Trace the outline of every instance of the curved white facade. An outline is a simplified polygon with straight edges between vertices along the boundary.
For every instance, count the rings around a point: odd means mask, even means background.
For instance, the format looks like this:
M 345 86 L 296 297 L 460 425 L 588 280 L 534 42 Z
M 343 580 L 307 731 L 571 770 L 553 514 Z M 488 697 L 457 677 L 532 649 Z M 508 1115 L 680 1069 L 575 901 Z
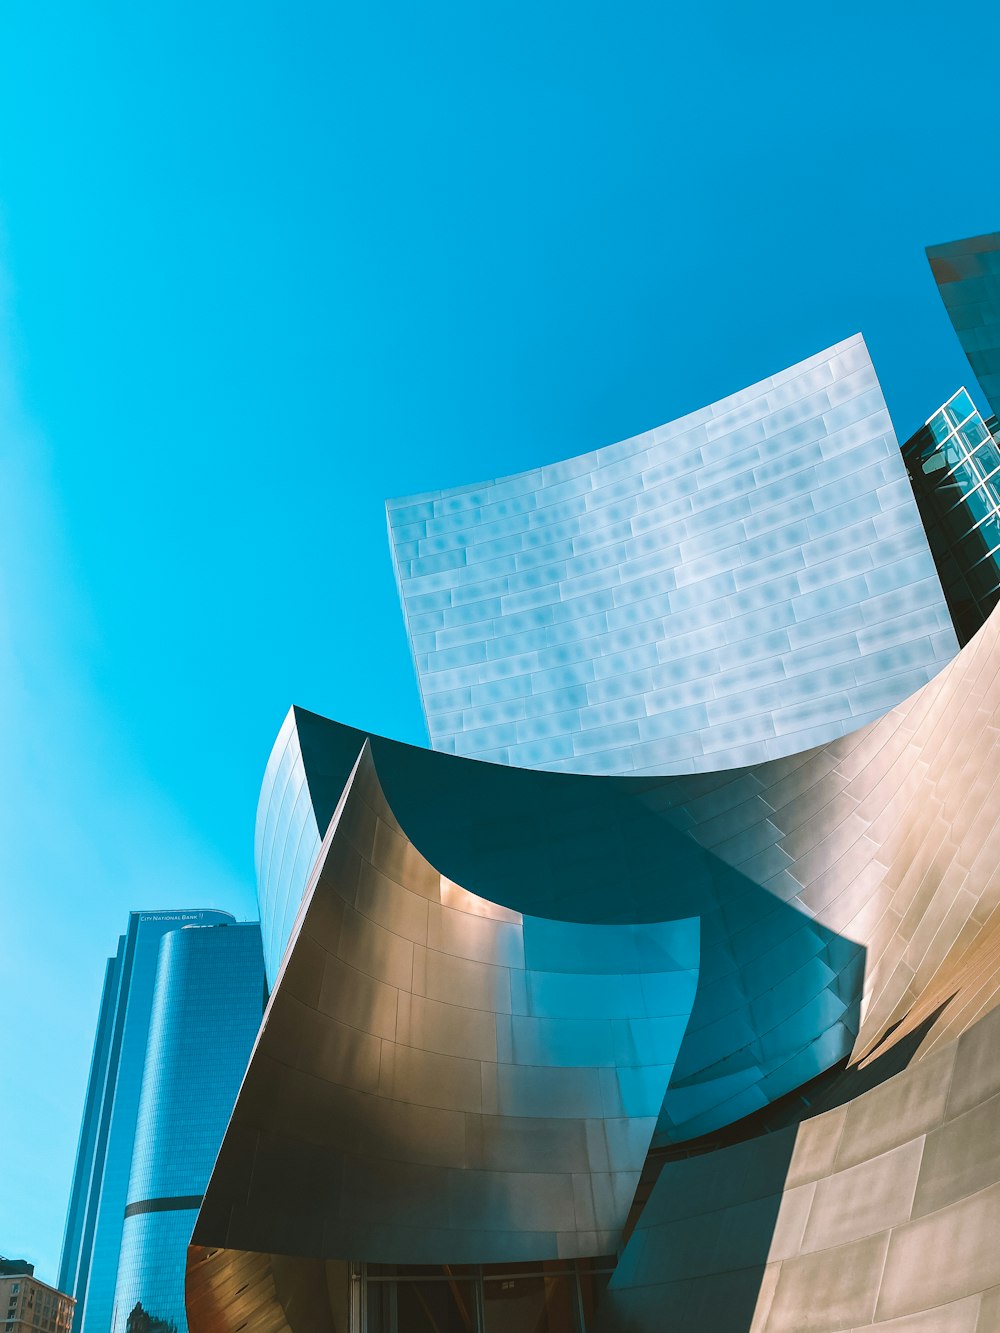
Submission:
M 716 770 L 781 757 L 840 736 L 874 719 L 927 682 L 957 651 L 957 642 L 885 404 L 864 340 L 857 335 L 775 376 L 670 424 L 600 450 L 513 477 L 387 502 L 395 567 L 433 748 L 519 766 L 590 773 L 674 773 Z

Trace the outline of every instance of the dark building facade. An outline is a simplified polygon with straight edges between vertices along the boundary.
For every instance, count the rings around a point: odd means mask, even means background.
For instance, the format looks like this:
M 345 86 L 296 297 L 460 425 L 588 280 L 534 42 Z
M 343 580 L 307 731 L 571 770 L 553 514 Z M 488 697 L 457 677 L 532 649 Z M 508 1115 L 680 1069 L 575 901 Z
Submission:
M 927 253 L 933 274 L 947 311 L 974 373 L 994 416 L 1000 415 L 1000 231 L 928 248 Z
M 1000 598 L 1000 446 L 963 387 L 949 399 L 903 446 L 903 456 L 960 643 L 965 644 L 982 626 Z

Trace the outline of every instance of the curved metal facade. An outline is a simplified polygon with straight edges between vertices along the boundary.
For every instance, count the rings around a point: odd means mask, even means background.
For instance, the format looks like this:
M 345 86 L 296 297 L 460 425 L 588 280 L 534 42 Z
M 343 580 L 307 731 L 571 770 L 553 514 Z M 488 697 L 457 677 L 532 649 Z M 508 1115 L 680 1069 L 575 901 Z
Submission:
M 334 1258 L 358 1251 L 373 1261 L 427 1263 L 573 1258 L 616 1249 L 691 1009 L 697 979 L 699 923 L 573 924 L 534 918 L 492 903 L 440 875 L 405 836 L 383 796 L 365 743 L 334 815 L 270 1004 L 193 1239 L 245 1250 L 267 1249 Z
M 444 877 L 509 910 L 570 923 L 631 924 L 698 918 L 700 935 L 699 988 L 671 1088 L 660 1112 L 658 1135 L 685 1138 L 757 1107 L 848 1054 L 858 1030 L 865 947 L 841 937 L 794 897 L 789 855 L 779 846 L 782 824 L 797 819 L 788 794 L 810 777 L 773 766 L 776 814 L 762 797 L 759 777 L 745 773 L 652 780 L 583 778 L 480 764 L 373 737 L 297 709 L 292 714 L 318 826 L 328 827 L 357 753 L 368 740 L 391 808 L 414 845 Z M 777 990 L 774 978 L 798 975 L 798 982 Z M 789 845 L 805 845 L 813 830 L 808 826 Z
M 666 1309 L 671 1333 L 788 1333 L 883 1330 L 887 1333 L 994 1333 L 1000 1323 L 1000 1109 L 1000 1014 L 995 1010 L 957 1040 L 869 1091 L 796 1126 L 664 1168 L 614 1274 L 596 1321 L 598 1333 L 659 1329 Z
M 858 338 L 659 432 L 523 477 L 389 503 L 394 557 L 435 750 L 410 747 L 292 708 L 271 754 L 258 811 L 256 858 L 272 997 L 195 1229 L 186 1278 L 194 1333 L 356 1328 L 382 1333 L 456 1327 L 481 1333 L 515 1317 L 566 1333 L 730 1333 L 993 1332 L 1000 1324 L 1000 1271 L 992 1238 L 1000 1222 L 1000 610 L 955 657 L 955 637 L 864 344 Z M 948 412 L 942 448 L 976 414 Z
M 911 1313 L 958 1304 L 940 1318 L 977 1318 L 995 1278 L 992 1245 L 975 1236 L 969 1265 L 954 1263 L 959 1230 L 992 1226 L 989 1162 L 1000 1159 L 993 1080 L 1000 949 L 1000 833 L 1000 619 L 997 615 L 942 674 L 875 724 L 806 754 L 733 773 L 652 779 L 603 779 L 514 770 L 389 743 L 296 710 L 294 718 L 317 820 L 329 829 L 194 1236 L 201 1255 L 223 1246 L 222 1268 L 250 1253 L 418 1263 L 496 1262 L 544 1254 L 600 1254 L 620 1230 L 651 1128 L 649 1096 L 669 1077 L 656 1139 L 668 1155 L 692 1135 L 728 1128 L 847 1055 L 840 1105 L 797 1108 L 789 1129 L 664 1165 L 613 1280 L 603 1327 L 652 1329 L 666 1305 L 679 1329 L 862 1329 Z M 511 1046 L 516 1040 L 513 972 L 528 958 L 527 902 L 564 965 L 582 968 L 576 922 L 614 919 L 635 943 L 660 941 L 660 973 L 677 1001 L 691 981 L 682 944 L 699 918 L 698 988 L 676 1060 L 657 1055 L 642 1104 L 605 1104 L 604 1140 L 573 1120 L 585 1085 L 565 1078 L 568 1044 L 556 1015 L 534 1012 L 527 1063 L 554 1076 L 534 1103 L 503 1104 L 501 1017 L 511 1005 Z M 606 1159 L 571 1154 L 609 1140 L 609 1122 L 629 1145 L 607 1230 L 581 1229 L 601 1191 Z M 498 1129 L 506 1111 L 528 1116 L 507 1135 Z M 539 1217 L 574 1220 L 568 1231 L 541 1229 Z M 612 992 L 593 993 L 594 1013 L 608 1015 Z M 523 1193 L 519 1180 L 535 1171 L 543 1186 Z M 683 1029 L 682 1003 L 670 1004 L 674 1032 Z M 525 969 L 524 997 L 540 997 Z
M 514 477 L 392 501 L 386 507 L 396 572 L 431 741 L 435 749 L 521 766 L 587 773 L 683 773 L 741 766 L 801 751 L 864 725 L 924 684 L 955 654 L 957 643 L 884 401 L 863 339 L 858 335 L 737 394 L 644 435 Z
M 294 717 L 290 711 L 280 731 L 268 760 L 258 804 L 255 832 L 255 865 L 265 963 L 269 987 L 273 987 L 284 948 L 302 899 L 306 883 L 319 851 L 322 838 L 308 789 Z
M 983 718 L 997 707 L 989 645 L 997 633 L 992 623 L 939 677 L 880 720 L 814 751 L 740 771 L 655 779 L 595 779 L 486 765 L 371 737 L 373 756 L 390 806 L 415 846 L 444 876 L 512 910 L 570 921 L 658 921 L 698 917 L 702 936 L 698 991 L 658 1124 L 658 1139 L 677 1141 L 707 1132 L 768 1104 L 852 1053 L 864 1013 L 867 1031 L 897 1021 L 960 935 L 975 934 L 982 894 L 994 890 L 979 874 L 986 788 L 966 786 L 966 767 L 950 768 L 957 745 L 974 747 L 983 775 L 1000 771 Z M 294 709 L 305 771 L 319 826 L 326 826 L 365 734 Z M 934 892 L 936 877 L 945 874 L 962 890 L 953 901 Z
M 927 248 L 927 254 L 934 277 L 955 330 L 994 415 L 1000 414 L 1000 231 Z

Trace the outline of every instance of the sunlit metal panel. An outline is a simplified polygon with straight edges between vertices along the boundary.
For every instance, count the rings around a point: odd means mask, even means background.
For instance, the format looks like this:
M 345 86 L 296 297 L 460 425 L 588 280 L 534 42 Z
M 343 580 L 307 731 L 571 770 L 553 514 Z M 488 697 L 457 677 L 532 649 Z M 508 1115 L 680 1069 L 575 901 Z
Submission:
M 441 874 L 406 837 L 383 795 L 366 741 L 332 819 L 286 953 L 195 1231 L 195 1244 L 248 1250 L 409 1263 L 515 1261 L 603 1254 L 616 1250 L 698 984 L 699 922 L 589 924 L 538 919 L 490 901 Z
M 956 640 L 877 378 L 862 337 L 858 335 L 700 411 L 620 443 L 508 478 L 389 501 L 386 509 L 396 572 L 432 748 L 513 765 L 585 773 L 682 773 L 742 766 L 800 751 L 862 726 L 929 680 L 957 650 Z

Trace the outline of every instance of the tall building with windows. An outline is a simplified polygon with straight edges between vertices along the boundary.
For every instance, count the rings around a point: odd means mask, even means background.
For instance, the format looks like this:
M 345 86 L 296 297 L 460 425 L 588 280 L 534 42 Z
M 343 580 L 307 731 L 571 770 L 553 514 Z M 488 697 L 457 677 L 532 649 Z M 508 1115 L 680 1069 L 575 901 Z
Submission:
M 903 456 L 960 643 L 965 644 L 980 629 L 1000 598 L 1000 446 L 963 387 L 957 392 L 903 445 Z
M 13 1261 L 0 1258 L 0 1325 L 5 1333 L 71 1333 L 74 1301 L 71 1297 L 35 1278 L 33 1265 L 24 1261 Z
M 196 910 L 133 912 L 115 955 L 108 960 L 60 1263 L 60 1286 L 75 1295 L 74 1333 L 104 1333 L 121 1328 L 137 1303 L 159 1320 L 158 1303 L 166 1310 L 165 1323 L 183 1327 L 182 1283 L 178 1286 L 188 1231 L 210 1171 L 260 1020 L 265 995 L 258 925 L 236 922 L 228 912 Z
M 256 922 L 189 926 L 165 934 L 160 943 L 129 1179 L 111 1333 L 155 1333 L 159 1329 L 185 1330 L 184 1283 L 186 1248 L 260 1023 L 265 995 L 260 929 Z

